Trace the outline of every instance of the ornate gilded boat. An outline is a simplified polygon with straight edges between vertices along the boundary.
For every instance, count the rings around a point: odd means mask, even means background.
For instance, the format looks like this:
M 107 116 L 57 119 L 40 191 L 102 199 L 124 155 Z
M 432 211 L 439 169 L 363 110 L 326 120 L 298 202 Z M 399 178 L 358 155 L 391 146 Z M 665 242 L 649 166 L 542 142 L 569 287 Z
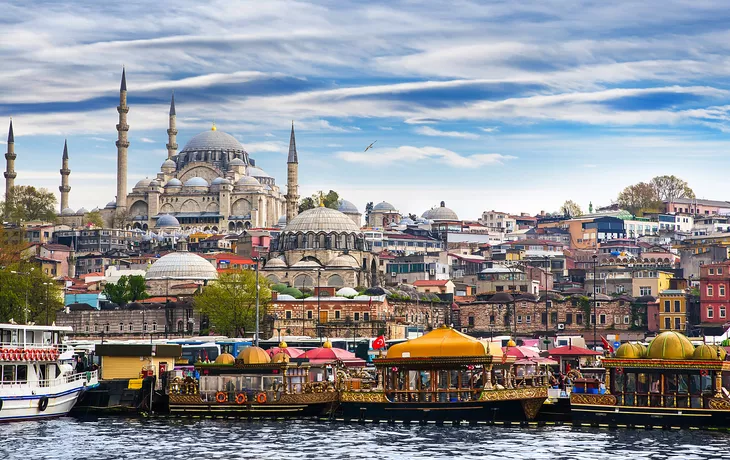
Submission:
M 353 378 L 346 379 L 340 395 L 340 409 L 338 413 L 344 420 L 402 422 L 528 422 L 535 418 L 547 396 L 547 386 L 529 386 L 524 379 L 517 385 L 513 366 L 515 358 L 504 355 L 498 344 L 483 342 L 444 326 L 418 338 L 390 347 L 385 357 L 373 360 L 377 370 L 377 377 L 370 381 Z
M 178 377 L 171 380 L 168 385 L 169 409 L 172 415 L 194 415 L 274 418 L 285 417 L 306 417 L 323 416 L 329 414 L 337 402 L 337 392 L 334 383 L 328 380 L 322 369 L 318 369 L 317 375 L 325 377 L 322 381 L 312 381 L 310 373 L 312 366 L 304 360 L 291 359 L 286 353 L 278 353 L 271 357 L 260 347 L 247 347 L 235 358 L 229 354 L 222 354 L 212 363 L 195 363 L 195 376 Z
M 672 330 L 658 335 L 647 348 L 639 344 L 625 343 L 618 348 L 614 358 L 605 358 L 603 362 L 606 372 L 606 388 L 603 394 L 599 391 L 587 392 L 573 391 L 570 398 L 573 423 L 577 425 L 606 425 L 610 426 L 680 428 L 730 428 L 730 396 L 727 390 L 730 383 L 730 362 L 725 361 L 726 353 L 722 347 L 702 345 L 695 348 L 685 336 Z

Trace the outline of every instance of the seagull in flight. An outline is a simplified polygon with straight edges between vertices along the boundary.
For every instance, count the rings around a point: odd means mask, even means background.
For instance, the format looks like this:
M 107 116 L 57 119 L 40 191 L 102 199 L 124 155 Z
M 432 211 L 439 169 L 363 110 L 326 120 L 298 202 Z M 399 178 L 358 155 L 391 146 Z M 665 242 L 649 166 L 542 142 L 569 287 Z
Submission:
M 373 148 L 374 144 L 378 141 L 377 140 L 375 141 L 368 146 L 367 145 L 366 149 L 363 151 L 366 152 L 370 149 Z

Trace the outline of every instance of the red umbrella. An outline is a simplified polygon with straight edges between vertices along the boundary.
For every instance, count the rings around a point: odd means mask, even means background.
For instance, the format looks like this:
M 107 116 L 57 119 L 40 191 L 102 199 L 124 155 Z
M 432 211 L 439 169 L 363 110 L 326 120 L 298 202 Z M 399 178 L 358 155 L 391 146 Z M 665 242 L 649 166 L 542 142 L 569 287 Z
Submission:
M 340 360 L 349 366 L 365 366 L 365 361 L 355 356 L 355 354 L 343 349 L 333 348 L 330 342 L 325 342 L 323 347 L 312 349 L 307 351 L 299 357 L 309 359 L 309 362 L 313 364 L 324 364 Z
M 539 357 L 539 353 L 533 349 L 529 347 L 521 346 L 515 347 L 503 347 L 504 353 L 508 356 L 513 356 L 519 359 Z
M 268 350 L 267 351 L 271 357 L 278 353 L 282 352 L 286 354 L 291 358 L 298 358 L 305 353 L 304 350 L 297 348 L 292 348 L 287 346 L 286 343 L 282 342 L 279 347 L 274 347 Z

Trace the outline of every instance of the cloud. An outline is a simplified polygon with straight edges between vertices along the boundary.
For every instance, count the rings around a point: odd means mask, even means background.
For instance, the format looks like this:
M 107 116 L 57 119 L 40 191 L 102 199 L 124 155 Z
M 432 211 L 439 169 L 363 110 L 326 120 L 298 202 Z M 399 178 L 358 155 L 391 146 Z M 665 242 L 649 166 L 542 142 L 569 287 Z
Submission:
M 338 152 L 337 156 L 343 160 L 355 163 L 372 164 L 390 164 L 400 162 L 424 162 L 433 161 L 457 168 L 471 168 L 489 165 L 498 165 L 517 158 L 513 156 L 492 153 L 488 154 L 474 154 L 465 156 L 444 148 L 425 146 L 427 147 L 401 146 L 396 148 L 388 148 L 365 152 Z
M 380 126 L 379 128 L 380 130 L 391 131 L 393 130 L 393 128 L 388 126 Z
M 492 134 L 493 133 L 495 133 L 499 131 L 499 127 L 481 127 L 480 130 L 484 131 L 484 132 Z
M 339 148 L 343 146 L 341 144 L 331 143 L 329 144 L 328 144 L 325 146 L 332 148 Z
M 144 143 L 157 143 L 154 140 L 146 137 L 142 137 L 141 139 L 140 137 L 140 141 Z
M 468 139 L 478 139 L 479 135 L 473 133 L 452 131 L 443 131 L 429 127 L 430 126 L 424 126 L 416 129 L 415 131 L 420 134 L 428 136 L 436 136 L 457 138 Z
M 262 142 L 246 143 L 245 146 L 246 150 L 251 153 L 267 152 L 282 153 L 288 153 L 288 144 L 280 141 L 270 141 L 268 142 Z

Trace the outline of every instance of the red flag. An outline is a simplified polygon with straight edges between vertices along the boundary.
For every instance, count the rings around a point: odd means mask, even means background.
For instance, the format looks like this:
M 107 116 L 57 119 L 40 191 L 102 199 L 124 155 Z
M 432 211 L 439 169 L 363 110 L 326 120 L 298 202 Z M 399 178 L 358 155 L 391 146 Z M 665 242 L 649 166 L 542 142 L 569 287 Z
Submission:
M 602 336 L 601 337 L 602 344 L 604 349 L 607 350 L 612 353 L 614 352 L 614 350 L 610 343 Z
M 385 341 L 384 336 L 381 335 L 374 340 L 372 344 L 372 348 L 375 350 L 381 349 L 385 347 Z

